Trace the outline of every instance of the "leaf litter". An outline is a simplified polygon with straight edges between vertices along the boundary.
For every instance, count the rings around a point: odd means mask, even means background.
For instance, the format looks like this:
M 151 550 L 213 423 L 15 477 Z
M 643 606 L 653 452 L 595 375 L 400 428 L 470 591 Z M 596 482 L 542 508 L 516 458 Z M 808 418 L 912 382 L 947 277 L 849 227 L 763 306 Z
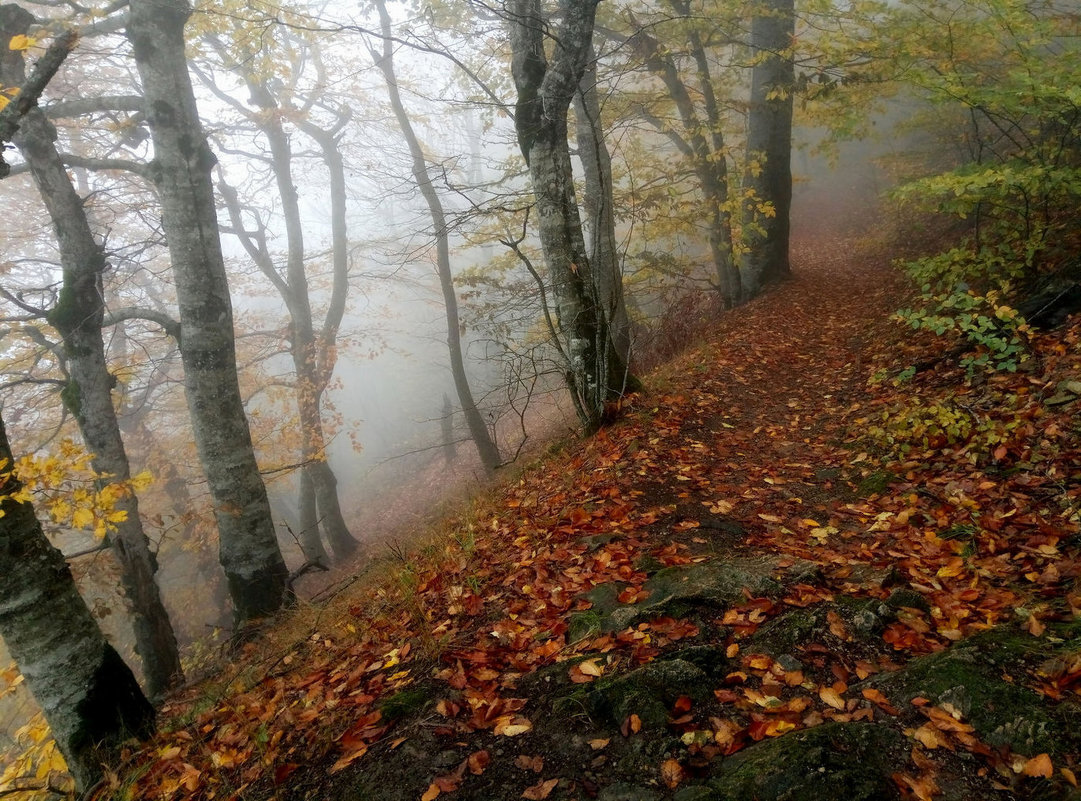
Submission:
M 1062 650 L 1062 626 L 1076 624 L 1081 604 L 1079 545 L 1081 435 L 1069 403 L 1044 403 L 1063 382 L 1081 380 L 1081 323 L 1037 337 L 1032 369 L 973 381 L 946 359 L 906 383 L 869 379 L 935 358 L 935 343 L 909 337 L 888 319 L 904 293 L 880 252 L 825 240 L 804 242 L 796 257 L 796 278 L 720 321 L 709 341 L 649 377 L 650 393 L 634 399 L 620 422 L 480 498 L 425 555 L 371 567 L 369 578 L 319 613 L 304 635 L 252 642 L 223 676 L 174 697 L 163 710 L 162 734 L 129 760 L 97 797 L 291 799 L 596 798 L 628 784 L 665 798 L 690 784 L 708 785 L 735 755 L 828 723 L 885 725 L 904 735 L 910 752 L 889 779 L 899 798 L 1064 797 L 1076 786 L 1077 748 L 1022 754 L 976 730 L 963 703 L 886 694 L 871 683 L 997 626 L 1012 625 L 1028 639 L 1025 659 L 1009 668 L 1008 678 L 1053 710 L 1080 701 L 1081 653 Z M 653 615 L 646 583 L 655 573 L 751 553 L 775 557 L 784 591 L 776 598 L 750 593 L 724 609 L 674 603 Z M 659 726 L 639 707 L 610 720 L 600 713 L 610 684 L 633 669 L 674 656 L 706 677 L 705 685 L 667 701 Z M 910 421 L 946 402 L 977 420 L 962 436 L 905 436 L 890 420 Z M 615 610 L 651 610 L 625 627 L 605 628 L 596 592 L 607 587 Z M 764 646 L 798 614 L 810 621 L 782 647 Z

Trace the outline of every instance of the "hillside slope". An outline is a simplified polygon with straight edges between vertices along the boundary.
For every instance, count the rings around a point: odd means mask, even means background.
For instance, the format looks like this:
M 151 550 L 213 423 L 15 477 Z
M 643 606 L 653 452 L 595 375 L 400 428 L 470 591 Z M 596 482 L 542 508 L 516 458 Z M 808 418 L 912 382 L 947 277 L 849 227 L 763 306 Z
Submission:
M 324 609 L 310 610 L 289 631 L 257 643 L 219 680 L 194 689 L 165 709 L 164 734 L 126 764 L 100 798 L 387 799 L 707 799 L 1073 799 L 1081 750 L 1081 597 L 1078 524 L 1079 430 L 1074 413 L 1081 387 L 1078 325 L 1035 338 L 1036 355 L 1019 374 L 970 379 L 930 341 L 913 339 L 887 318 L 904 294 L 886 259 L 850 240 L 805 243 L 793 260 L 798 277 L 724 319 L 709 341 L 654 377 L 622 421 L 586 443 L 568 445 L 452 522 L 419 553 L 392 556 Z M 892 380 L 912 363 L 926 367 L 908 382 Z

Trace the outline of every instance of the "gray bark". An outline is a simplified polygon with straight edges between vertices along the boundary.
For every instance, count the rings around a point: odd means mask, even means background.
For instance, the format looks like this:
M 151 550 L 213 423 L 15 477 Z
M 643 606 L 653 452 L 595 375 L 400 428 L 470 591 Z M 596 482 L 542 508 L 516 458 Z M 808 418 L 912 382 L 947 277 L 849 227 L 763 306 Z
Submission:
M 584 239 L 574 183 L 568 144 L 568 111 L 588 60 L 596 9 L 596 0 L 561 0 L 552 61 L 545 55 L 545 33 L 552 23 L 541 9 L 540 0 L 514 0 L 508 5 L 511 22 L 512 72 L 517 92 L 515 120 L 519 144 L 529 168 L 535 199 L 538 230 L 556 302 L 557 322 L 563 340 L 561 348 L 568 358 L 566 380 L 585 430 L 593 431 L 605 421 L 606 404 L 619 399 L 629 378 L 627 367 L 614 343 Z M 617 385 L 611 376 L 625 377 Z
M 429 210 L 436 240 L 437 270 L 443 297 L 447 332 L 447 343 L 452 375 L 460 406 L 472 439 L 485 470 L 491 472 L 502 464 L 502 457 L 489 429 L 474 399 L 466 371 L 461 340 L 460 318 L 450 259 L 448 226 L 442 202 L 432 182 L 423 150 L 400 95 L 394 68 L 391 23 L 384 0 L 376 0 L 375 4 L 380 17 L 383 40 L 382 54 L 373 51 L 372 55 L 384 76 L 392 108 L 411 155 L 413 176 Z
M 91 231 L 81 199 L 71 181 L 55 144 L 56 130 L 37 106 L 28 110 L 14 141 L 24 158 L 56 229 L 62 267 L 62 286 L 56 306 L 48 313 L 48 321 L 60 333 L 69 379 L 61 398 L 77 422 L 97 472 L 109 477 L 101 482 L 130 480 L 130 466 L 117 420 L 112 394 L 115 381 L 108 370 L 102 334 L 104 307 L 102 277 L 107 265 L 104 252 Z M 121 581 L 131 605 L 136 650 L 142 661 L 148 694 L 155 699 L 180 681 L 182 674 L 176 638 L 155 579 L 157 564 L 142 526 L 137 495 L 133 491 L 119 500 L 116 508 L 128 517 L 117 524 L 111 542 L 121 568 Z M 0 6 L 0 41 L 7 41 L 14 35 L 25 34 L 36 19 L 28 12 L 11 4 Z M 21 50 L 3 52 L 0 79 L 6 86 L 19 85 L 23 79 L 24 64 Z
M 604 139 L 600 102 L 597 90 L 597 62 L 595 49 L 591 46 L 578 90 L 574 97 L 577 148 L 584 175 L 583 205 L 587 218 L 586 230 L 589 237 L 589 254 L 598 285 L 599 296 L 610 325 L 612 341 L 625 364 L 629 364 L 631 357 L 631 330 L 624 297 L 621 269 L 615 227 L 611 157 Z
M 682 154 L 691 161 L 705 203 L 709 245 L 717 276 L 719 292 L 726 307 L 731 308 L 740 302 L 742 293 L 740 273 L 734 260 L 731 215 L 728 210 L 729 188 L 727 161 L 719 111 L 716 101 L 704 48 L 697 34 L 692 31 L 689 37 L 690 49 L 698 74 L 698 93 L 702 96 L 704 119 L 697 109 L 691 92 L 674 58 L 658 40 L 642 30 L 633 36 L 634 44 L 648 68 L 662 80 L 678 112 L 683 133 L 665 130 Z M 678 15 L 689 17 L 689 8 L 677 1 L 668 3 Z M 654 124 L 662 121 L 652 118 Z
M 142 83 L 154 151 L 153 173 L 162 204 L 162 221 L 171 256 L 179 306 L 181 329 L 180 349 L 185 372 L 185 388 L 196 445 L 213 500 L 219 532 L 219 557 L 227 578 L 237 624 L 278 610 L 285 599 L 288 573 L 275 537 L 270 507 L 255 458 L 237 379 L 232 311 L 219 237 L 210 172 L 214 162 L 198 117 L 184 53 L 184 26 L 191 11 L 185 0 L 131 0 L 128 31 Z
M 752 19 L 751 42 L 754 61 L 746 143 L 748 166 L 744 181 L 745 187 L 754 190 L 756 200 L 769 202 L 775 211 L 772 217 L 757 217 L 749 207 L 744 214 L 744 238 L 747 249 L 740 266 L 744 299 L 755 296 L 765 285 L 790 275 L 789 246 L 792 187 L 791 168 L 791 149 L 794 79 L 794 64 L 791 54 L 794 32 L 794 0 L 767 0 Z M 750 166 L 757 161 L 757 168 Z
M 281 111 L 265 84 L 249 79 L 248 85 L 253 101 L 262 111 L 259 126 L 269 145 L 273 169 L 282 205 L 287 245 L 285 281 L 276 283 L 290 314 L 290 349 L 294 365 L 304 468 L 313 491 L 321 527 L 337 559 L 346 560 L 359 545 L 350 532 L 342 513 L 337 492 L 337 480 L 326 458 L 326 440 L 322 419 L 321 400 L 331 374 L 320 375 L 318 354 L 321 347 L 316 339 L 305 265 L 305 251 L 298 193 L 292 179 L 292 151 L 288 136 L 281 122 Z M 272 263 L 264 266 L 264 272 L 275 269 Z
M 17 502 L 11 496 L 21 488 L 17 479 L 9 474 L 0 477 L 0 573 L 0 634 L 42 710 L 79 791 L 89 790 L 102 775 L 101 763 L 120 742 L 130 736 L 148 737 L 154 729 L 154 712 L 133 675 L 112 646 L 107 643 L 78 591 L 62 554 L 48 542 L 30 504 Z M 0 459 L 9 471 L 13 460 L 4 425 L 0 419 Z

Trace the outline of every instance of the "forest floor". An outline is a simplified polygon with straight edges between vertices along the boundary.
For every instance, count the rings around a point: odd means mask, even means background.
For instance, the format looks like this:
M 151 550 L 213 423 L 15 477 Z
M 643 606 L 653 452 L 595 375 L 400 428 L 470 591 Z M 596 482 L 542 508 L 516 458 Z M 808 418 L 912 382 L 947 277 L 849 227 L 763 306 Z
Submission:
M 253 643 L 217 678 L 191 688 L 165 706 L 159 738 L 129 757 L 98 798 L 397 799 L 598 799 L 602 801 L 726 799 L 1075 799 L 1081 749 L 1081 546 L 1078 511 L 1081 492 L 1081 321 L 1032 338 L 1033 355 L 1017 373 L 969 377 L 940 343 L 912 335 L 888 316 L 905 301 L 905 289 L 881 250 L 851 239 L 803 243 L 794 253 L 795 278 L 724 318 L 706 341 L 654 375 L 619 422 L 587 441 L 566 443 L 431 532 L 422 548 L 390 554 L 325 606 L 301 610 L 285 627 Z

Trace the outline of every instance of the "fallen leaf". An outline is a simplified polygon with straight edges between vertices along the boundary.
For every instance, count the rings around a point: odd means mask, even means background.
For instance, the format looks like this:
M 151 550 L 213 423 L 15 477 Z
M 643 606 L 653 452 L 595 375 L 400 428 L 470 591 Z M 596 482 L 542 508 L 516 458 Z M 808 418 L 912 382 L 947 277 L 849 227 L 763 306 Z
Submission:
M 559 781 L 558 777 L 547 781 L 542 781 L 526 789 L 521 795 L 522 798 L 529 799 L 529 801 L 542 801 L 548 797 Z
M 421 797 L 421 801 L 433 801 L 442 793 L 438 785 L 433 782 L 429 786 L 425 793 Z
M 674 759 L 669 759 L 661 764 L 661 777 L 667 787 L 674 790 L 681 782 L 684 776 L 684 772 L 682 767 L 678 761 Z
M 842 711 L 845 709 L 846 703 L 839 693 L 831 687 L 822 686 L 819 690 L 819 696 L 824 703 L 837 710 Z
M 1048 753 L 1042 753 L 1027 760 L 1022 771 L 1023 775 L 1034 777 L 1052 778 L 1054 772 L 1053 765 Z
M 475 775 L 479 775 L 483 773 L 486 768 L 490 763 L 491 759 L 489 752 L 486 750 L 480 750 L 470 755 L 467 760 L 467 765 L 471 773 Z
M 521 754 L 516 757 L 514 762 L 515 766 L 521 769 L 539 773 L 543 770 L 544 764 L 543 756 L 532 756 Z
M 611 740 L 606 738 L 604 739 L 599 738 L 588 741 L 590 742 L 588 743 L 592 750 L 600 750 L 608 746 Z

